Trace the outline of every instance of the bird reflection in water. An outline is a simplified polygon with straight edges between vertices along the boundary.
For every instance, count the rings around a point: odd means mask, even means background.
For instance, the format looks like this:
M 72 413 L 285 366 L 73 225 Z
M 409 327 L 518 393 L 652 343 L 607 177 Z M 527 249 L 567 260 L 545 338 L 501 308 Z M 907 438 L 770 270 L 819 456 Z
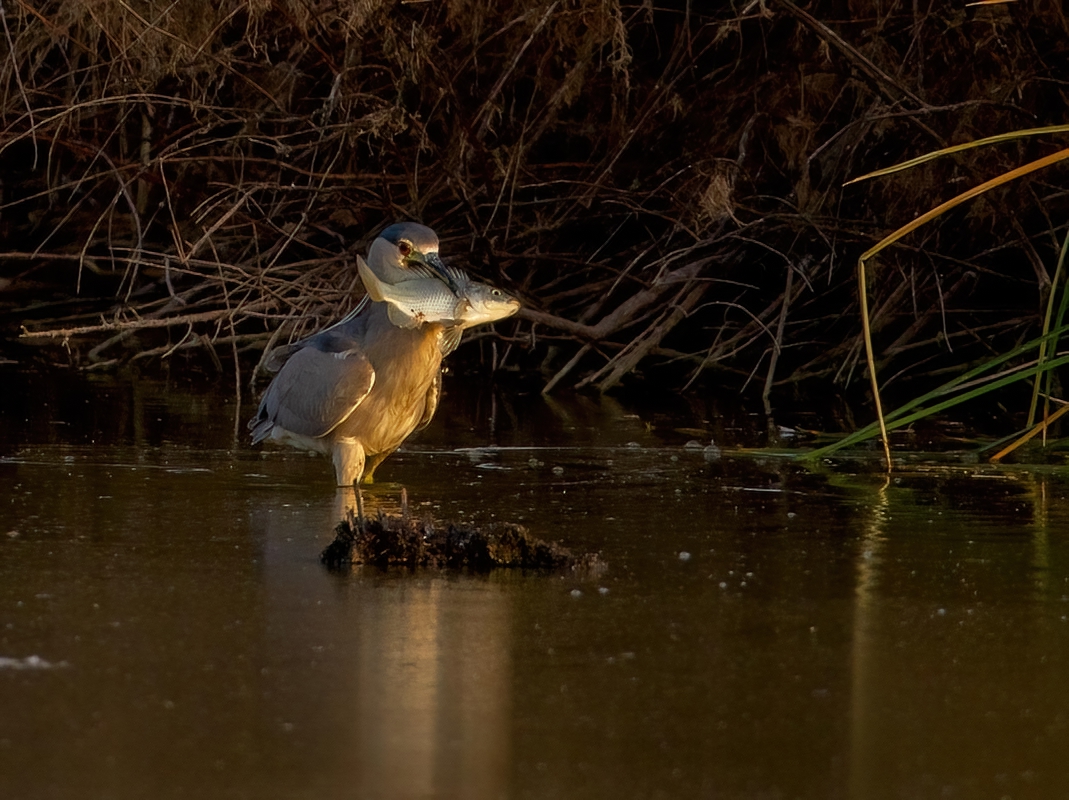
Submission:
M 346 796 L 388 799 L 417 797 L 496 798 L 507 796 L 512 758 L 512 609 L 506 589 L 496 578 L 410 574 L 390 575 L 371 570 L 351 573 L 341 580 L 321 569 L 295 569 L 293 565 L 307 559 L 308 540 L 298 532 L 324 527 L 324 508 L 280 506 L 262 510 L 267 646 L 272 652 L 291 654 L 292 675 L 267 676 L 268 686 L 276 696 L 276 711 L 292 722 L 295 734 L 311 736 L 306 745 L 315 746 L 322 776 L 333 785 L 343 775 Z M 322 652 L 313 676 L 300 677 L 309 653 Z

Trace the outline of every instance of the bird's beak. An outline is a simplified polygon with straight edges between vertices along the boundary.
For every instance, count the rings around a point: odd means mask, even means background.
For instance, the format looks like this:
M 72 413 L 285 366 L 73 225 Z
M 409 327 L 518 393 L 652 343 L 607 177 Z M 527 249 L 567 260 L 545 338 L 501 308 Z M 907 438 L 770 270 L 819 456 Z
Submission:
M 406 259 L 406 261 L 413 262 L 429 269 L 443 281 L 450 289 L 453 293 L 459 297 L 460 293 L 460 288 L 454 278 L 446 268 L 444 264 L 440 259 L 437 253 L 431 252 L 424 254 L 417 251 L 413 250 Z

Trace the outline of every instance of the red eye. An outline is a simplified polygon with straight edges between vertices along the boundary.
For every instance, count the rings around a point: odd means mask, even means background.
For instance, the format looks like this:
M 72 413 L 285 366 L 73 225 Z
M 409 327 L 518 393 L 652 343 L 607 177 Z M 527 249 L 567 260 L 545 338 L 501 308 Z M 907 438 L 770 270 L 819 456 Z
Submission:
M 403 241 L 398 244 L 398 249 L 402 256 L 407 257 L 412 251 L 412 246 L 407 241 Z

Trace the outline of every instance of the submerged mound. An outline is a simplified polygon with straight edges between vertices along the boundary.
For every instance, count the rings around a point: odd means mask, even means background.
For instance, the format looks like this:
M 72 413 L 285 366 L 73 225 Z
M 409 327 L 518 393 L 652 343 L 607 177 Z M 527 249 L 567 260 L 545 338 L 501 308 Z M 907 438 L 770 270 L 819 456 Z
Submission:
M 485 527 L 459 528 L 451 524 L 439 525 L 429 520 L 417 520 L 407 516 L 380 515 L 376 518 L 367 520 L 361 531 L 352 513 L 335 528 L 335 539 L 320 555 L 321 562 L 331 569 L 340 569 L 352 565 L 396 566 L 434 568 L 464 568 L 482 572 L 501 567 L 509 568 L 590 571 L 603 569 L 605 564 L 596 553 L 576 555 L 562 545 L 535 537 L 523 526 L 511 523 L 500 523 Z

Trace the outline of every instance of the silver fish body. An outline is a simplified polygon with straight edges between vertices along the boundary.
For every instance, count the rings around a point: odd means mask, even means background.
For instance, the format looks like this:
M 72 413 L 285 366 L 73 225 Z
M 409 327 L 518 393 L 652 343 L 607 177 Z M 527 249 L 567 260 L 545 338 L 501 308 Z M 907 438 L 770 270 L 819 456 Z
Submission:
M 425 323 L 441 323 L 448 329 L 464 330 L 479 325 L 486 324 L 511 316 L 520 308 L 520 302 L 501 290 L 484 283 L 473 280 L 463 271 L 450 267 L 445 267 L 456 288 L 456 293 L 437 274 L 412 268 L 413 278 L 388 285 L 377 277 L 361 257 L 357 256 L 358 270 L 370 299 L 389 304 L 388 315 L 392 323 L 403 328 L 413 328 Z

